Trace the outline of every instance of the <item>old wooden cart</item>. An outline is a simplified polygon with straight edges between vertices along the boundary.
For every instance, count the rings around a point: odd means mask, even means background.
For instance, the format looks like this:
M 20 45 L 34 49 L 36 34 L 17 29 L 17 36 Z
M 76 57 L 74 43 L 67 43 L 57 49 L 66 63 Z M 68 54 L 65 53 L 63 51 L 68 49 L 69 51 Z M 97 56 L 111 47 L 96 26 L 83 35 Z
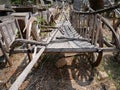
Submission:
M 31 24 L 34 20 L 32 18 L 28 21 L 30 25 L 30 26 L 28 29 L 28 38 L 26 39 L 15 39 L 16 34 L 16 30 L 19 30 L 18 26 L 15 19 L 10 20 L 6 22 L 0 23 L 1 40 L 1 44 L 4 54 L 7 56 L 4 46 L 5 45 L 9 53 L 28 53 L 28 57 L 29 55 L 29 53 L 33 53 L 32 58 L 30 62 L 24 70 L 19 76 L 15 82 L 14 82 L 10 88 L 10 90 L 14 90 L 18 89 L 34 65 L 38 60 L 41 55 L 45 52 L 60 53 L 79 53 L 80 56 L 81 54 L 84 58 L 89 60 L 92 66 L 93 67 L 97 67 L 102 59 L 103 52 L 120 52 L 120 41 L 119 36 L 115 31 L 113 27 L 108 22 L 104 17 L 97 13 L 102 12 L 106 10 L 96 11 L 96 12 L 91 9 L 87 12 L 76 11 L 72 9 L 71 8 L 70 13 L 71 14 L 67 15 L 65 11 L 65 9 L 64 5 L 60 16 L 63 16 L 59 22 L 57 22 L 56 26 L 52 27 L 43 27 L 46 28 L 54 28 L 44 39 L 38 40 L 35 41 L 30 39 L 31 37 L 31 33 L 33 29 Z M 112 44 L 106 41 L 104 38 L 107 34 L 105 36 L 103 32 L 107 29 L 109 31 L 114 38 L 111 39 Z M 17 43 L 21 43 L 27 47 L 24 48 L 15 48 Z M 105 30 L 102 26 L 103 23 L 107 28 Z M 104 47 L 104 43 L 106 46 L 108 47 Z M 35 31 L 37 34 L 38 35 L 39 34 Z M 70 16 L 70 20 L 69 17 L 67 16 Z

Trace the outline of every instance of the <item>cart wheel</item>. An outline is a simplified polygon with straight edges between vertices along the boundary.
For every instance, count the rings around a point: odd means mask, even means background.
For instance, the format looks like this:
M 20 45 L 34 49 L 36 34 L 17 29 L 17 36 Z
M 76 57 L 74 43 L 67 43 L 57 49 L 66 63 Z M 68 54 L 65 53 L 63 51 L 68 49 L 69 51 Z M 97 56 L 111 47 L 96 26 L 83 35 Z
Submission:
M 96 67 L 99 66 L 100 63 L 102 59 L 103 54 L 102 50 L 101 52 L 96 53 L 98 52 L 96 52 L 89 54 L 89 60 L 92 66 L 92 67 Z
M 7 64 L 7 60 L 6 60 L 4 55 L 0 56 L 0 69 L 4 68 Z
M 73 59 L 72 64 L 73 65 L 71 69 L 72 70 L 72 74 L 77 83 L 81 85 L 81 86 L 85 86 L 90 84 L 93 80 L 94 73 L 94 69 L 92 67 L 90 61 L 89 63 L 89 58 L 88 53 L 84 53 L 82 54 L 78 54 L 78 56 L 77 56 Z

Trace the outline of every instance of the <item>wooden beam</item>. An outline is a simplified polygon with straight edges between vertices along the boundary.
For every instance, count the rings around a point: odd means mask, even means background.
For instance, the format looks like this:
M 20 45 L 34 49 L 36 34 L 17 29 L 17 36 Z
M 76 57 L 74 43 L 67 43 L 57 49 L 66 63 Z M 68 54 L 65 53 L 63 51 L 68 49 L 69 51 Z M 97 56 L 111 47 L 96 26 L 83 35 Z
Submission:
M 63 53 L 78 53 L 91 52 L 97 52 L 102 50 L 104 52 L 120 52 L 120 50 L 114 47 L 110 47 L 106 48 L 105 47 L 103 48 L 46 48 L 44 52 L 47 53 L 60 53 L 58 52 Z M 15 49 L 13 52 L 14 54 L 19 53 L 25 53 L 30 52 L 28 53 L 32 53 L 35 51 L 32 49 L 29 50 L 25 49 Z M 39 52 L 39 49 L 42 49 L 39 47 L 37 48 Z
M 96 48 L 46 48 L 45 52 L 49 53 L 52 52 L 59 53 L 57 52 L 64 53 L 81 53 L 84 52 L 82 53 L 87 52 L 97 52 L 99 50 Z
M 10 90 L 18 90 L 18 89 L 21 85 L 22 83 L 25 79 L 33 67 L 34 65 L 38 60 L 44 51 L 46 47 L 44 46 L 41 47 L 41 48 L 31 61 L 23 71 L 18 77 L 16 80 L 9 89 Z M 54 36 L 57 32 L 58 30 L 53 31 L 55 32 L 51 32 L 51 34 L 49 38 L 47 39 L 46 43 L 48 43 L 52 40 Z
M 108 47 L 113 47 L 113 45 L 112 44 L 108 42 L 103 38 L 104 44 Z
M 49 52 L 54 53 L 60 52 L 63 53 L 73 53 L 86 52 L 97 52 L 98 50 L 98 48 L 46 48 L 45 51 L 45 53 L 51 53 Z M 28 53 L 32 53 L 35 51 L 32 49 L 29 50 L 25 49 L 16 49 L 12 52 L 15 53 L 25 53 L 30 52 Z M 37 50 L 39 51 L 41 48 L 42 47 L 38 47 Z
M 100 49 L 104 52 L 120 52 L 120 49 L 118 49 L 114 47 L 110 47 L 106 48 L 102 48 Z
M 73 40 L 82 41 L 92 41 L 86 38 L 78 38 L 74 37 L 76 38 L 63 37 L 56 37 L 56 39 L 65 39 L 69 41 L 75 41 Z
M 43 32 L 50 32 L 54 30 L 41 30 L 41 34 Z
M 44 42 L 40 42 L 32 40 L 20 39 L 16 39 L 12 44 L 10 48 L 11 48 L 11 50 L 15 48 L 17 46 L 15 45 L 19 43 L 22 44 L 20 43 L 24 44 L 22 43 L 34 45 L 39 45 L 46 46 L 48 44 Z
M 52 28 L 55 29 L 60 27 L 50 26 L 41 25 L 40 27 L 43 28 Z
M 35 55 L 35 59 L 34 57 L 24 70 L 19 76 L 10 88 L 9 90 L 18 90 L 18 89 L 27 76 L 33 67 L 34 65 L 38 60 L 40 56 L 41 56 L 45 49 L 45 47 L 42 47 L 39 52 Z
M 114 10 L 120 7 L 120 4 L 116 5 L 115 5 L 108 8 L 98 10 L 90 12 L 84 12 L 73 10 L 72 11 L 76 13 L 81 14 L 87 15 L 94 14 L 102 13 Z

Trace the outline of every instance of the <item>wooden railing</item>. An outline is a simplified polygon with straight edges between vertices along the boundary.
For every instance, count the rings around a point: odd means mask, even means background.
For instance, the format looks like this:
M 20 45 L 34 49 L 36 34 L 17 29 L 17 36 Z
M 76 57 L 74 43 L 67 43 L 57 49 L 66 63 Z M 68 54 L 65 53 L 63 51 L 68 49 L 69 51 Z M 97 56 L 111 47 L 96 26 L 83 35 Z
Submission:
M 98 19 L 97 15 L 93 15 L 92 13 L 91 15 L 85 14 L 87 15 L 83 14 L 82 14 L 72 11 L 70 16 L 70 20 L 72 24 L 72 25 L 75 29 L 81 36 L 81 37 L 86 38 L 90 40 L 91 44 L 96 45 L 97 45 L 98 41 L 100 41 L 102 38 L 101 34 L 102 32 L 101 28 L 102 30 L 102 24 L 100 20 L 101 19 Z
M 112 25 L 109 21 L 110 20 L 108 20 L 98 13 L 100 12 L 98 11 L 103 12 L 104 12 L 108 9 L 104 10 L 94 11 L 95 10 L 90 9 L 90 11 L 88 12 L 83 12 L 72 10 L 71 9 L 70 16 L 70 20 L 72 24 L 72 25 L 75 29 L 82 37 L 87 38 L 91 40 L 91 44 L 95 45 L 99 44 L 100 46 L 103 46 L 102 44 L 100 45 L 101 44 L 99 43 L 103 43 L 109 47 L 115 47 L 120 49 L 120 41 L 118 33 L 116 33 Z M 103 35 L 105 34 L 101 32 L 105 32 L 104 30 L 107 30 L 107 32 L 110 32 L 112 33 L 111 39 L 112 37 L 111 41 L 105 41 L 103 37 L 103 36 L 105 37 L 109 36 L 109 33 L 107 35 Z M 105 29 L 104 28 L 105 26 L 107 28 Z M 117 7 L 115 7 L 111 9 L 113 9 Z M 108 8 L 110 9 L 112 8 Z M 104 24 L 104 27 L 103 26 Z

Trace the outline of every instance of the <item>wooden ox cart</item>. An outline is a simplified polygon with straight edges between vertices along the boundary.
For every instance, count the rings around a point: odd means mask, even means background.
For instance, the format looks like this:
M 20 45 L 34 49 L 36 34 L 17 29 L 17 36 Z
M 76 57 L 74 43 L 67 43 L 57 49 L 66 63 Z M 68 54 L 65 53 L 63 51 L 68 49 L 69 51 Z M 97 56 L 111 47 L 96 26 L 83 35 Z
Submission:
M 95 11 L 93 10 L 89 7 L 88 7 L 90 11 L 88 12 L 84 12 L 73 10 L 71 10 L 70 20 L 72 24 L 72 25 L 75 29 L 80 35 L 81 36 L 84 38 L 90 40 L 87 42 L 92 43 L 90 44 L 95 46 L 93 47 L 97 47 L 97 54 L 95 49 L 95 52 L 94 49 L 88 50 L 92 52 L 91 56 L 92 55 L 94 57 L 90 57 L 95 59 L 93 61 L 92 59 L 92 63 L 93 67 L 95 67 L 99 65 L 101 60 L 102 60 L 103 51 L 104 52 L 120 52 L 120 34 L 116 32 L 116 31 L 113 27 L 111 23 L 105 18 L 101 15 L 98 13 L 102 13 L 110 10 L 114 10 L 114 9 L 119 7 L 119 5 L 116 6 L 112 7 L 98 11 Z
M 117 34 L 114 30 L 112 26 L 109 24 L 105 18 L 98 14 L 99 13 L 91 10 L 90 9 L 91 13 L 86 13 L 82 12 L 73 10 L 71 10 L 70 15 L 70 22 L 64 10 L 64 6 L 63 9 L 63 13 L 64 19 L 60 19 L 62 20 L 53 28 L 56 28 L 52 30 L 45 39 L 38 41 L 40 40 L 36 40 L 36 41 L 30 39 L 31 34 L 32 30 L 31 31 L 29 27 L 28 30 L 28 38 L 26 39 L 15 39 L 16 33 L 15 34 L 17 28 L 17 24 L 15 24 L 15 19 L 11 20 L 8 21 L 10 22 L 5 22 L 0 24 L 0 30 L 2 34 L 3 41 L 1 40 L 1 47 L 5 55 L 7 56 L 6 51 L 4 48 L 4 44 L 3 42 L 5 42 L 5 45 L 8 49 L 9 54 L 12 53 L 20 53 L 20 52 L 24 53 L 28 53 L 28 57 L 29 57 L 29 53 L 33 53 L 33 55 L 32 59 L 25 69 L 24 70 L 19 76 L 16 80 L 12 85 L 9 90 L 18 90 L 18 89 L 27 76 L 34 65 L 38 60 L 40 56 L 41 56 L 43 52 L 66 53 L 79 53 L 79 55 L 83 55 L 84 58 L 89 60 L 91 64 L 93 67 L 97 67 L 102 59 L 103 52 L 112 52 L 110 51 L 117 52 L 115 51 L 120 52 L 120 42 L 119 38 Z M 103 30 L 102 23 L 104 23 L 109 31 L 114 35 L 114 43 L 112 44 L 108 42 L 103 38 L 104 36 Z M 25 45 L 25 48 L 15 48 L 18 43 Z M 104 45 L 109 46 L 110 47 L 103 47 Z M 6 60 L 10 61 L 9 59 Z M 30 26 L 31 27 L 31 23 Z M 8 29 L 9 27 L 9 31 Z

